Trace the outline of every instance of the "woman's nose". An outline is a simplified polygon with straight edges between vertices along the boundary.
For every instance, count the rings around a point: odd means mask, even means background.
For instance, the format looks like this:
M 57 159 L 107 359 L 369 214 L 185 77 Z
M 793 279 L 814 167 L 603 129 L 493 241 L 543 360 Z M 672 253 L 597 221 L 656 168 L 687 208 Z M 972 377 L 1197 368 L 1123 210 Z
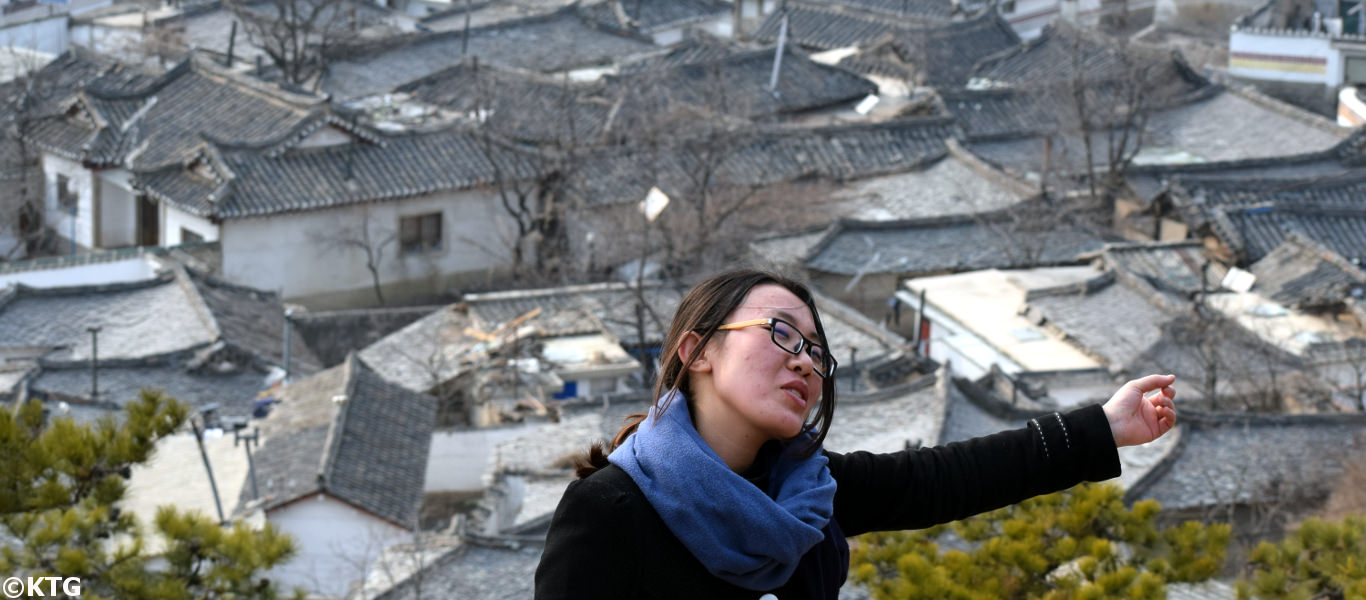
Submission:
M 797 371 L 805 376 L 811 374 L 815 369 L 813 360 L 809 354 L 803 350 L 791 356 L 789 360 L 792 369 Z

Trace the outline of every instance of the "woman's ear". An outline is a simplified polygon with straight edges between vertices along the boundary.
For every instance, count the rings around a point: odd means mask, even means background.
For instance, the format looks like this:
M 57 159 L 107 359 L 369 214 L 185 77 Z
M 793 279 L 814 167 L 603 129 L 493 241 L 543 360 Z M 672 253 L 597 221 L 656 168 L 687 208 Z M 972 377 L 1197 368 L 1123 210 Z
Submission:
M 680 344 L 678 353 L 680 361 L 686 365 L 689 358 L 701 342 L 701 336 L 696 332 L 688 332 L 683 338 Z M 712 370 L 705 349 L 689 367 L 689 371 L 694 372 L 706 372 Z

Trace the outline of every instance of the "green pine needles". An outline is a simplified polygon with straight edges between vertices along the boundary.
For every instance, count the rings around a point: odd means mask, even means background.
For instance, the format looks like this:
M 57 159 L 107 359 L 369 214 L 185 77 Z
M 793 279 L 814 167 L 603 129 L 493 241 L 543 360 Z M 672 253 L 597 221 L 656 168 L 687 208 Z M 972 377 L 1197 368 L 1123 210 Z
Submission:
M 1198 582 L 1214 576 L 1223 564 L 1231 529 L 1225 524 L 1203 525 L 1194 521 L 1161 530 L 1155 524 L 1160 505 L 1149 500 L 1125 508 L 1119 486 L 1104 484 L 1087 484 L 953 523 L 921 531 L 868 534 L 859 539 L 854 546 L 851 576 L 868 587 L 876 600 L 943 599 L 977 600 L 1038 598 L 1047 600 L 1116 598 L 1163 599 L 1168 582 Z M 965 549 L 943 549 L 944 544 Z
M 272 599 L 281 594 L 263 572 L 289 559 L 296 550 L 291 538 L 269 526 L 257 531 L 240 524 L 227 529 L 200 513 L 182 513 L 171 507 L 159 508 L 151 527 L 164 542 L 164 552 L 154 556 L 145 549 L 142 528 L 133 515 L 118 510 L 132 466 L 150 460 L 158 440 L 176 431 L 187 421 L 188 407 L 158 392 L 145 390 L 137 400 L 128 404 L 122 424 L 111 418 L 89 425 L 78 425 L 68 418 L 45 420 L 41 403 L 33 400 L 14 410 L 0 410 L 0 532 L 0 576 L 80 578 L 82 599 L 130 598 L 163 599 Z

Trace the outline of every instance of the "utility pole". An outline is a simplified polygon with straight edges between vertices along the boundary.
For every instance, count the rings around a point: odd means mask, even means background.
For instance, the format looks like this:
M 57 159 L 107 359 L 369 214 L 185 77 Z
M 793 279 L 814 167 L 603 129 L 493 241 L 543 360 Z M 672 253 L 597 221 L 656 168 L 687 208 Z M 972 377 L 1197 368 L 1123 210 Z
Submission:
M 212 414 L 217 408 L 217 404 L 210 404 L 200 410 L 200 420 L 204 422 L 204 430 L 200 426 L 193 417 L 189 419 L 207 473 L 219 519 L 220 525 L 226 525 L 227 521 L 225 517 L 210 462 L 203 444 L 204 434 L 208 427 L 208 415 Z
M 241 429 L 234 429 L 234 448 L 239 442 L 243 442 L 247 458 L 253 499 L 259 499 L 259 490 L 254 466 L 254 462 L 251 450 L 252 445 L 255 444 L 259 447 L 259 428 L 253 427 L 252 434 L 243 434 Z
M 91 352 L 91 399 L 93 403 L 99 401 L 98 382 L 98 347 L 97 343 L 98 337 L 98 333 L 102 328 L 98 326 L 87 327 L 87 331 L 91 334 L 92 345 Z

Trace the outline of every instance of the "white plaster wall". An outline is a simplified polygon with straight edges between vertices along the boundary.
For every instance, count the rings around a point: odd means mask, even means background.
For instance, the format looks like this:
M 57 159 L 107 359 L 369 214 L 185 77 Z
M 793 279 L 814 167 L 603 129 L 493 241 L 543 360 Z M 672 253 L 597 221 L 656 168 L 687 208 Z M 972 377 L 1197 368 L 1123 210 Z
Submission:
M 527 426 L 433 432 L 427 465 L 424 488 L 424 492 L 479 491 L 490 485 L 485 476 L 490 470 L 493 448 L 502 441 L 513 438 L 524 432 Z
M 16 46 L 56 55 L 63 53 L 68 49 L 70 40 L 67 27 L 68 19 L 67 14 L 58 14 L 37 20 L 6 26 L 0 29 L 0 46 Z M 40 8 L 51 8 L 53 5 L 40 5 Z
M 1306 36 L 1262 34 L 1243 31 L 1233 31 L 1230 35 L 1230 56 L 1229 73 L 1235 76 L 1253 79 L 1306 83 L 1318 83 L 1327 86 L 1336 86 L 1341 84 L 1343 73 L 1342 59 L 1327 36 Z M 1237 64 L 1239 52 L 1263 55 L 1275 55 L 1327 59 L 1323 73 L 1310 73 L 1264 68 L 1254 68 Z
M 733 34 L 733 28 L 734 24 L 732 16 L 728 13 L 724 17 L 720 17 L 706 22 L 702 24 L 701 29 L 719 37 L 730 38 Z
M 219 226 L 224 276 L 232 282 L 267 290 L 280 290 L 286 298 L 369 289 L 372 280 L 362 251 L 337 247 L 338 231 L 357 229 L 368 220 L 372 239 L 393 238 L 393 242 L 385 245 L 381 263 L 381 286 L 464 273 L 478 273 L 510 265 L 514 227 L 491 189 L 475 191 L 247 219 L 226 221 Z M 416 215 L 439 211 L 443 213 L 443 248 L 437 251 L 407 255 L 399 254 L 397 239 L 400 216 Z
M 125 282 L 144 281 L 155 278 L 158 265 L 140 255 L 126 260 L 104 263 L 28 271 L 0 275 L 0 289 L 16 283 L 39 288 L 96 285 Z
M 363 579 L 367 568 L 378 558 L 385 547 L 410 540 L 412 533 L 324 494 L 319 494 L 269 512 L 266 518 L 280 530 L 293 536 L 299 551 L 293 559 L 272 571 L 271 576 L 287 590 L 297 587 L 329 597 L 342 597 L 352 583 Z
M 203 237 L 203 241 L 218 241 L 220 233 L 219 226 L 206 219 L 189 213 L 170 205 L 163 205 L 161 223 L 163 224 L 159 239 L 167 246 L 184 243 L 181 233 L 182 228 L 189 230 Z
M 660 46 L 667 46 L 676 43 L 682 39 L 685 28 L 670 28 L 672 29 L 662 30 L 657 32 L 652 35 L 653 43 Z
M 45 153 L 42 158 L 42 164 L 45 181 L 45 220 L 47 225 L 55 230 L 62 237 L 74 240 L 77 244 L 89 248 L 92 243 L 93 222 L 92 217 L 92 173 L 78 163 L 50 154 Z M 57 191 L 57 178 L 59 174 L 68 176 L 71 188 L 77 195 L 77 211 L 75 216 L 58 206 Z
M 137 237 L 137 201 L 129 181 L 129 174 L 124 168 L 98 172 L 99 182 L 98 188 L 100 213 L 100 231 L 99 242 L 101 247 L 112 248 L 135 245 Z

